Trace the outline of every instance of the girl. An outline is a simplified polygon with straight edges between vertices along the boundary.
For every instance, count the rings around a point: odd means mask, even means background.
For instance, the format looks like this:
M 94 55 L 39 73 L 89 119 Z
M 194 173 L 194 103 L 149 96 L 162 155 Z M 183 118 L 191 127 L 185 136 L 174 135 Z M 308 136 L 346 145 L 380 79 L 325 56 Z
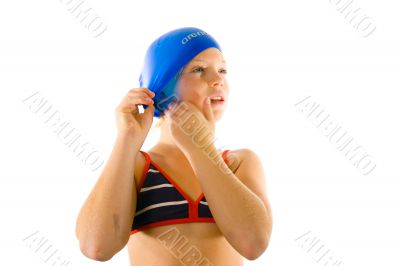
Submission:
M 258 258 L 266 249 L 269 243 L 272 227 L 272 214 L 266 191 L 265 177 L 260 159 L 253 151 L 246 149 L 220 151 L 213 142 L 215 122 L 221 119 L 227 106 L 229 91 L 226 75 L 226 63 L 218 43 L 207 33 L 197 28 L 187 28 L 175 29 L 163 35 L 153 42 L 146 53 L 145 63 L 140 78 L 140 87 L 129 91 L 115 110 L 118 133 L 113 151 L 98 181 L 82 207 L 77 220 L 76 231 L 82 253 L 93 260 L 106 261 L 127 245 L 131 264 L 137 266 L 160 265 L 243 265 L 243 257 L 250 260 Z M 158 143 L 146 152 L 141 150 L 154 118 L 159 116 L 161 124 L 161 134 Z M 146 109 L 142 114 L 137 108 L 140 104 Z

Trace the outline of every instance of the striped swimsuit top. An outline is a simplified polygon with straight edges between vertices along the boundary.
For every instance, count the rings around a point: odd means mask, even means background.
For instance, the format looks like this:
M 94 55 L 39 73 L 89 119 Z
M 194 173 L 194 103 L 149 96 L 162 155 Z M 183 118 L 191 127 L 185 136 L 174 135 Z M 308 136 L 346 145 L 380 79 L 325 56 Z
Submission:
M 146 157 L 146 163 L 144 169 L 143 174 L 137 187 L 137 198 L 136 211 L 131 230 L 131 235 L 143 229 L 165 225 L 184 223 L 203 222 L 216 223 L 209 208 L 205 197 L 203 193 L 194 201 L 191 200 L 173 179 L 154 162 L 150 158 L 149 154 L 143 151 L 139 151 Z M 227 164 L 226 155 L 229 150 L 224 150 L 222 154 L 223 161 Z

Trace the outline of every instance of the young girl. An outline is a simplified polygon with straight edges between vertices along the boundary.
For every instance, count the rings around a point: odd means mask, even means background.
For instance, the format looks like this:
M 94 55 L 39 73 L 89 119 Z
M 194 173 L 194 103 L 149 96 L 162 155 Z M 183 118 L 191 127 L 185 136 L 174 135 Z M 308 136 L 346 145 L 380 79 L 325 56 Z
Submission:
M 131 263 L 136 266 L 161 265 L 225 265 L 236 266 L 243 265 L 243 257 L 253 260 L 259 257 L 266 249 L 269 243 L 272 227 L 272 214 L 266 191 L 265 177 L 260 159 L 254 152 L 248 149 L 219 151 L 214 142 L 215 122 L 221 119 L 228 102 L 229 88 L 226 78 L 226 63 L 218 43 L 207 33 L 197 28 L 180 28 L 163 35 L 153 42 L 146 54 L 145 63 L 140 78 L 140 87 L 129 91 L 116 109 L 116 118 L 118 133 L 113 151 L 98 181 L 81 209 L 77 221 L 76 231 L 82 253 L 93 260 L 107 261 L 127 244 Z M 161 123 L 161 135 L 157 144 L 146 152 L 141 150 L 154 118 L 159 116 Z M 142 114 L 138 111 L 139 104 L 146 108 Z

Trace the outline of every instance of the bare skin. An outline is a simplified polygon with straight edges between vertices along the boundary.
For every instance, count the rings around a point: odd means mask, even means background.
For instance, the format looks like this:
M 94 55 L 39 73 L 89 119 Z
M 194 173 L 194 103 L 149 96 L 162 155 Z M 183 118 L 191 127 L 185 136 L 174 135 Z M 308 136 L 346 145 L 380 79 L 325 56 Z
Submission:
M 131 235 L 131 227 L 136 209 L 137 195 L 136 191 L 145 166 L 145 158 L 140 151 L 152 124 L 154 106 L 150 99 L 155 95 L 146 88 L 139 88 L 128 92 L 116 110 L 118 131 L 118 137 L 112 153 L 97 183 L 82 207 L 77 220 L 76 232 L 82 253 L 92 259 L 102 261 L 108 260 L 127 245 L 131 264 L 136 266 L 159 265 L 195 265 L 191 255 L 206 265 L 243 265 L 243 256 L 252 261 L 264 252 L 268 245 L 272 227 L 272 215 L 266 193 L 265 178 L 259 158 L 248 149 L 234 150 L 230 151 L 227 157 L 227 173 L 223 173 L 214 167 L 203 154 L 195 149 L 190 139 L 176 126 L 177 116 L 171 111 L 166 111 L 166 117 L 161 127 L 161 135 L 158 143 L 147 152 L 153 162 L 160 166 L 182 189 L 194 201 L 203 191 L 217 223 L 190 223 L 161 226 L 142 230 Z M 228 100 L 229 88 L 225 75 L 225 61 L 218 49 L 210 48 L 197 55 L 185 68 L 178 83 L 178 93 L 181 100 L 188 103 L 192 111 L 202 114 L 201 124 L 213 135 L 215 122 L 222 118 Z M 171 233 L 188 242 L 179 249 L 164 237 Z M 208 99 L 216 94 L 224 96 L 224 104 L 216 104 Z M 148 105 L 144 114 L 139 114 L 137 107 L 140 103 Z
M 152 228 L 148 228 L 131 235 L 130 239 L 127 246 L 130 258 L 131 265 L 139 266 L 162 265 L 193 265 L 194 260 L 190 260 L 185 253 L 192 249 L 192 254 L 196 257 L 197 261 L 204 260 L 205 265 L 226 265 L 239 266 L 243 265 L 243 257 L 230 244 L 225 238 L 219 229 L 216 223 L 187 223 L 181 224 L 168 225 Z M 172 156 L 167 158 L 164 156 L 166 149 L 160 145 L 152 148 L 148 153 L 153 161 L 161 167 L 183 190 L 188 195 L 191 200 L 195 200 L 202 192 L 199 182 L 187 160 L 177 159 Z M 160 238 L 165 233 L 172 232 L 180 237 L 187 239 L 187 243 L 179 245 L 174 249 L 170 241 L 163 242 Z M 143 155 L 137 158 L 137 165 L 135 173 L 135 180 L 138 185 L 141 174 L 146 161 Z M 179 162 L 180 168 L 172 167 Z M 207 260 L 212 264 L 205 264 Z M 180 251 L 176 250 L 180 247 Z M 193 253 L 199 254 L 198 256 Z
M 132 235 L 128 243 L 128 249 L 130 257 L 131 265 L 143 266 L 150 265 L 194 265 L 193 261 L 185 260 L 184 251 L 174 251 L 158 238 L 164 233 L 176 229 L 180 236 L 187 238 L 187 246 L 196 248 L 202 259 L 207 260 L 213 265 L 230 265 L 235 266 L 243 265 L 242 257 L 229 243 L 218 228 L 217 223 L 189 223 L 181 224 L 169 225 L 142 230 Z M 161 127 L 161 134 L 159 142 L 148 152 L 152 161 L 159 165 L 163 170 L 167 172 L 189 197 L 193 202 L 201 194 L 202 190 L 197 177 L 196 177 L 188 160 L 176 144 L 170 132 L 168 121 L 164 121 Z M 190 75 L 197 75 L 206 62 L 192 60 L 192 65 L 188 65 L 181 76 L 180 85 L 180 97 L 191 102 L 200 108 L 202 102 L 206 96 L 202 90 L 195 90 L 197 83 Z M 137 160 L 135 175 L 136 184 L 139 184 L 145 162 L 145 158 L 141 153 Z M 216 78 L 215 90 L 218 90 L 224 94 L 224 99 L 227 103 L 228 86 L 224 80 Z M 225 65 L 219 62 L 220 56 L 218 53 L 208 54 L 203 53 L 196 57 L 201 59 L 209 57 L 220 65 L 213 67 L 224 69 Z M 226 105 L 215 108 L 215 116 L 221 117 Z M 190 91 L 184 88 L 192 88 Z M 196 65 L 197 61 L 201 65 Z M 179 165 L 179 169 L 177 169 L 176 165 Z

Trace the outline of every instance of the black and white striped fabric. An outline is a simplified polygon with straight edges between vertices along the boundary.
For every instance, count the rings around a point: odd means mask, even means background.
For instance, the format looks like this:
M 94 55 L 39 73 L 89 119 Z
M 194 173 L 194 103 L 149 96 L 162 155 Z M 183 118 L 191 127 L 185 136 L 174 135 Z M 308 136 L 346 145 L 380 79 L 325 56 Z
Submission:
M 174 180 L 155 163 L 151 160 L 149 155 L 145 152 L 141 151 L 146 158 L 145 172 L 142 177 L 138 188 L 138 192 L 136 210 L 132 226 L 131 235 L 141 229 L 171 224 L 195 222 L 215 222 L 203 192 L 194 202 L 189 198 Z M 228 152 L 224 151 L 223 155 Z

